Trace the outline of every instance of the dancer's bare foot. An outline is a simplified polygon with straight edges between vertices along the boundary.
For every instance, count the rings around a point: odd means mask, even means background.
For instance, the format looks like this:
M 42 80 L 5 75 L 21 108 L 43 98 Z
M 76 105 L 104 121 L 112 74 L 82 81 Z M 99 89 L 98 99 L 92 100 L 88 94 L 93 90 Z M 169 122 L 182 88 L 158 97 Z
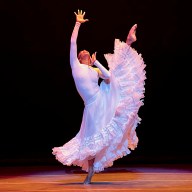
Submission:
M 87 177 L 84 182 L 84 185 L 87 185 L 91 183 L 91 182 Z
M 90 184 L 91 184 L 91 180 L 94 174 L 94 171 L 92 170 L 90 171 L 89 172 L 84 182 L 85 185 Z
M 126 42 L 129 46 L 130 45 L 137 40 L 136 34 L 137 24 L 136 24 L 134 25 L 133 25 L 128 34 Z
M 95 158 L 94 160 L 94 158 L 89 160 L 88 159 L 88 164 L 89 168 L 87 176 L 84 182 L 85 186 L 86 185 L 91 183 L 91 180 L 94 174 L 94 170 L 93 166 Z

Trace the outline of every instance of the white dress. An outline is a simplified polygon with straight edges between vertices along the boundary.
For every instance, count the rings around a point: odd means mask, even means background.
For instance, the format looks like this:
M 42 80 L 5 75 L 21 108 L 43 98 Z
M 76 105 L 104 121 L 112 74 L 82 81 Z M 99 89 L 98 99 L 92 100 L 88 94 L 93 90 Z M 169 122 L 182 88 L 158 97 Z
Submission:
M 145 73 L 145 65 L 141 55 L 137 53 L 137 51 L 125 43 L 115 38 L 114 53 L 112 54 L 105 54 L 111 76 L 110 77 L 110 83 L 108 84 L 103 81 L 98 86 L 98 77 L 96 71 L 84 65 L 86 73 L 90 76 L 95 88 L 95 92 L 93 96 L 88 99 L 82 96 L 85 106 L 80 129 L 76 136 L 62 146 L 58 147 L 54 147 L 52 152 L 56 159 L 64 165 L 71 166 L 71 165 L 80 166 L 84 171 L 88 172 L 88 160 L 95 158 L 94 165 L 94 172 L 101 172 L 106 168 L 112 166 L 115 160 L 127 155 L 138 146 L 138 138 L 136 132 L 136 128 L 141 120 L 138 115 L 139 108 L 143 105 L 143 101 L 145 88 L 144 88 L 146 76 Z M 78 81 L 75 81 L 78 91 Z

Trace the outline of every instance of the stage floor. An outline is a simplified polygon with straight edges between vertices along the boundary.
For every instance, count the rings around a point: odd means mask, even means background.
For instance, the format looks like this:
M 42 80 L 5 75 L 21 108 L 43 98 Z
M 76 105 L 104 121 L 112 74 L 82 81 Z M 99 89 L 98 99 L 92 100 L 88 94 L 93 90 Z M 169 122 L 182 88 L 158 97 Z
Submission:
M 85 172 L 81 171 L 81 169 L 77 167 L 68 167 L 60 165 L 56 166 L 41 166 L 37 165 L 29 166 L 0 166 L 0 192 L 70 192 L 88 192 L 92 191 L 103 192 L 101 191 L 110 192 L 119 192 L 123 191 L 134 192 L 138 191 L 147 192 L 192 192 L 192 165 L 157 165 L 146 165 L 116 166 L 105 169 L 105 171 L 98 173 L 94 175 L 92 180 L 92 184 L 88 185 L 83 185 L 83 181 L 86 176 Z

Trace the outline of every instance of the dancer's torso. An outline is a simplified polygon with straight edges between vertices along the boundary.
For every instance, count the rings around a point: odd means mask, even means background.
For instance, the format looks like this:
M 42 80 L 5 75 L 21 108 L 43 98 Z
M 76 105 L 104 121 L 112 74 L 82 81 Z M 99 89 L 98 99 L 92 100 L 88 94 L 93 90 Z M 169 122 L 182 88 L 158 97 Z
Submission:
M 72 68 L 72 72 L 76 87 L 78 92 L 84 101 L 85 103 L 96 94 L 99 90 L 98 79 L 99 79 L 98 74 L 93 68 L 87 65 L 83 64 L 77 64 L 79 65 L 74 65 L 76 66 Z

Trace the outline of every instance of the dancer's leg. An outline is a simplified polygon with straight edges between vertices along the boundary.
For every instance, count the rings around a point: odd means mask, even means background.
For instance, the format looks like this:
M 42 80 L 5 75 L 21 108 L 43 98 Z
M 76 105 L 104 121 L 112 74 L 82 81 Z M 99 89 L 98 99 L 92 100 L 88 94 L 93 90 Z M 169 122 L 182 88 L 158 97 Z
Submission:
M 131 44 L 137 40 L 136 35 L 137 24 L 133 25 L 128 34 L 127 38 L 126 43 L 131 46 Z
M 89 167 L 87 176 L 84 182 L 84 184 L 90 184 L 91 182 L 91 180 L 94 174 L 94 169 L 93 168 L 94 160 L 96 159 L 90 159 L 92 160 L 88 160 L 88 165 Z

